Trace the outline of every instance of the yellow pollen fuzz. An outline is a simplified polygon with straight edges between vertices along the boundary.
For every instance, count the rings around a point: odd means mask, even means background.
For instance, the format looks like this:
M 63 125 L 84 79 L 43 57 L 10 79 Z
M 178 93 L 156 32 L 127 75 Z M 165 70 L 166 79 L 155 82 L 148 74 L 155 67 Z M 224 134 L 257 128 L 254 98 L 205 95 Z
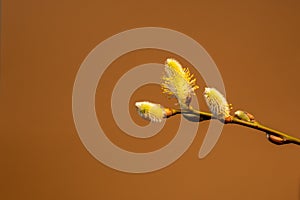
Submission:
M 194 89 L 195 91 L 198 87 L 196 84 L 196 80 L 187 68 L 182 68 L 181 64 L 177 61 L 174 59 L 170 58 L 166 60 L 165 67 L 165 74 L 162 79 L 163 81 L 161 85 L 162 87 L 163 92 L 174 97 L 176 97 L 180 105 L 186 107 L 184 106 L 189 106 L 189 105 L 192 95 L 194 95 Z

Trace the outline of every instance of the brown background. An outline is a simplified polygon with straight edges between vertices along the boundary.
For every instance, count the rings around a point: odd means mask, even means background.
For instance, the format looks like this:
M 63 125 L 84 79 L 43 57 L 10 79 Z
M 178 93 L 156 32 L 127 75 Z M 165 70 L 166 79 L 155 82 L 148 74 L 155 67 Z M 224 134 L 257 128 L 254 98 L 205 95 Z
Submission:
M 0 199 L 288 199 L 293 200 L 300 199 L 300 147 L 295 145 L 275 146 L 267 141 L 264 134 L 247 128 L 231 125 L 225 126 L 221 138 L 209 156 L 200 161 L 197 157 L 208 123 L 201 123 L 197 137 L 187 152 L 176 162 L 164 169 L 148 174 L 129 174 L 116 171 L 105 166 L 91 156 L 82 144 L 75 129 L 72 116 L 71 103 L 73 83 L 81 62 L 94 47 L 105 39 L 119 32 L 132 28 L 147 26 L 156 26 L 169 28 L 185 33 L 199 42 L 210 54 L 218 66 L 225 83 L 228 99 L 233 104 L 235 109 L 242 108 L 254 114 L 258 120 L 265 124 L 300 138 L 299 123 L 300 109 L 299 105 L 300 27 L 300 1 L 208 1 L 146 1 L 77 1 L 3 0 L 2 5 L 1 28 L 1 62 L 0 107 L 1 119 Z M 169 119 L 164 130 L 156 136 L 147 140 L 135 139 L 126 135 L 116 126 L 109 109 L 112 88 L 120 76 L 136 65 L 151 62 L 163 63 L 166 58 L 170 56 L 177 58 L 194 73 L 196 71 L 184 59 L 166 52 L 155 50 L 143 50 L 130 53 L 117 59 L 105 73 L 100 81 L 96 96 L 98 117 L 105 130 L 109 130 L 111 140 L 123 148 L 138 152 L 150 151 L 166 145 L 175 134 L 179 120 L 179 116 Z M 147 85 L 137 90 L 132 96 L 129 108 L 133 119 L 139 124 L 148 124 L 135 113 L 133 102 L 144 99 L 160 102 L 165 105 L 173 105 L 174 100 L 168 101 L 157 85 Z M 196 73 L 200 87 L 198 93 L 200 98 L 205 85 L 199 74 Z M 202 100 L 201 109 L 207 110 Z

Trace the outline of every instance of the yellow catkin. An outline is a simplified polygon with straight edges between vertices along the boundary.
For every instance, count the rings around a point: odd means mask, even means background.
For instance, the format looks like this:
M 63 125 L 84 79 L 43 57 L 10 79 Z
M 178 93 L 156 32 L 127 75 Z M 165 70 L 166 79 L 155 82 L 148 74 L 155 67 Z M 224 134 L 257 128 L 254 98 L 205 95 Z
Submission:
M 144 119 L 149 120 L 153 122 L 161 122 L 163 118 L 167 117 L 166 116 L 166 113 L 164 107 L 163 108 L 160 104 L 156 104 L 146 101 L 142 102 L 136 102 L 135 105 L 137 109 L 139 115 L 144 118 Z
M 219 118 L 226 118 L 230 116 L 230 107 L 225 98 L 219 91 L 214 88 L 205 88 L 204 95 L 207 105 L 209 108 L 213 115 Z
M 162 78 L 162 84 L 161 84 L 163 92 L 167 94 L 177 98 L 178 101 L 181 106 L 189 106 L 190 100 L 191 102 L 191 96 L 195 94 L 194 92 L 198 87 L 196 84 L 196 80 L 190 73 L 189 69 L 187 68 L 183 68 L 180 63 L 176 60 L 171 58 L 168 58 L 165 63 L 165 73 L 163 77 Z

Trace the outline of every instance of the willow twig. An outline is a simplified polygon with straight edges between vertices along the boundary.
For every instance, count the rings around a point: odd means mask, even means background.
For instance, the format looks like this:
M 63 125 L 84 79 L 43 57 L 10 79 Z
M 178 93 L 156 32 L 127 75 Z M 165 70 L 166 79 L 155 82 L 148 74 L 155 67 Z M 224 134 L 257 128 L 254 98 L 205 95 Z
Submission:
M 171 109 L 167 108 L 171 111 L 167 117 L 170 117 L 177 114 L 183 114 L 185 118 L 186 118 L 191 121 L 197 121 L 199 122 L 207 120 L 216 119 L 225 124 L 235 124 L 247 127 L 261 131 L 267 134 L 267 136 L 269 136 L 270 135 L 274 137 L 268 137 L 268 138 L 271 142 L 277 144 L 277 145 L 282 144 L 286 144 L 291 143 L 295 144 L 300 145 L 300 139 L 289 135 L 285 133 L 276 130 L 265 126 L 257 122 L 249 122 L 236 118 L 238 117 L 230 116 L 229 118 L 223 119 L 219 119 L 215 117 L 210 113 L 199 111 L 192 108 L 186 109 L 180 110 L 182 109 Z
M 221 92 L 219 92 L 216 88 L 206 87 L 203 94 L 206 103 L 211 113 L 203 112 L 193 109 L 190 105 L 193 95 L 195 95 L 195 90 L 200 87 L 196 85 L 196 80 L 190 72 L 188 68 L 183 68 L 177 60 L 170 58 L 168 58 L 165 63 L 165 72 L 163 76 L 161 85 L 164 93 L 176 98 L 179 104 L 182 109 L 177 109 L 165 108 L 159 104 L 152 103 L 147 101 L 140 102 L 136 102 L 135 106 L 136 106 L 140 116 L 148 120 L 155 122 L 160 122 L 164 118 L 168 118 L 177 114 L 181 114 L 190 121 L 199 122 L 207 120 L 216 119 L 225 124 L 235 124 L 251 128 L 262 131 L 267 135 L 267 139 L 271 142 L 278 145 L 292 143 L 300 145 L 300 139 L 291 136 L 285 133 L 267 127 L 257 122 L 252 114 L 241 110 L 236 111 L 233 117 L 230 113 L 232 105 L 228 103 L 226 99 Z

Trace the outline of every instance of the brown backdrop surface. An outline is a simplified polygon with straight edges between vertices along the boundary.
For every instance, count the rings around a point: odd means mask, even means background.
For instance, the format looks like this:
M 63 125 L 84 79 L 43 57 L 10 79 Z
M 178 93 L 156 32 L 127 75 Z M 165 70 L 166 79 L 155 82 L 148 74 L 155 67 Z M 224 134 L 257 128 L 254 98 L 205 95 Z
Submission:
M 0 94 L 1 172 L 0 199 L 7 199 L 260 199 L 300 199 L 300 147 L 295 145 L 275 146 L 267 141 L 264 134 L 257 131 L 232 125 L 225 126 L 219 141 L 209 156 L 200 161 L 197 157 L 208 123 L 201 123 L 195 141 L 185 154 L 177 161 L 164 169 L 148 174 L 129 174 L 116 171 L 105 166 L 91 156 L 82 144 L 75 129 L 72 116 L 72 88 L 77 71 L 82 61 L 95 46 L 105 39 L 119 32 L 132 28 L 148 26 L 155 26 L 169 28 L 185 33 L 199 42 L 213 58 L 220 70 L 226 87 L 228 100 L 233 104 L 235 109 L 243 108 L 254 114 L 260 122 L 300 138 L 299 123 L 300 109 L 299 105 L 300 27 L 300 1 L 155 1 L 46 1 L 30 0 L 26 1 L 4 0 L 2 4 L 1 29 L 1 65 Z M 187 66 L 192 68 L 186 61 L 175 55 L 167 52 L 155 50 L 143 50 L 129 53 L 116 60 L 105 73 L 99 83 L 96 96 L 96 110 L 102 126 L 111 133 L 108 137 L 120 147 L 137 152 L 145 152 L 157 149 L 165 145 L 173 138 L 179 122 L 179 115 L 168 120 L 166 128 L 155 137 L 145 140 L 139 140 L 127 136 L 116 126 L 109 108 L 112 89 L 117 80 L 127 71 L 137 65 L 149 62 L 163 63 L 168 56 L 177 57 Z M 131 104 L 143 98 L 160 102 L 165 105 L 172 105 L 174 101 L 169 102 L 165 96 L 160 94 L 160 87 L 153 85 L 147 85 L 138 89 L 131 97 Z M 139 124 L 148 124 L 136 114 L 133 106 L 129 106 L 132 118 Z M 197 92 L 200 98 L 205 85 L 200 75 L 196 74 L 200 88 Z M 202 110 L 208 110 L 202 100 L 201 105 Z

